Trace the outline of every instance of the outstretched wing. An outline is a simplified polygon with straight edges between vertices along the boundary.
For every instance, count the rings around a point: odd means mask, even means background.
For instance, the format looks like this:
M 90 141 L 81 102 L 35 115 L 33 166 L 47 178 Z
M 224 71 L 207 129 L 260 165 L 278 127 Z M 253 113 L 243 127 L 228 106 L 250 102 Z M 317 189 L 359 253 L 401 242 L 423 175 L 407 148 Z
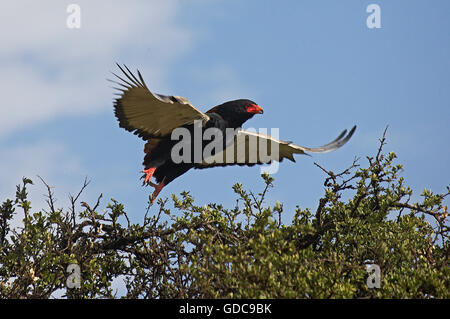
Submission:
M 357 127 L 355 126 L 347 133 L 346 129 L 333 141 L 320 147 L 314 148 L 299 146 L 289 142 L 279 140 L 271 136 L 243 130 L 238 131 L 232 144 L 228 146 L 222 151 L 218 152 L 214 155 L 205 157 L 202 163 L 196 164 L 195 168 L 205 168 L 217 166 L 240 165 L 252 166 L 256 164 L 267 164 L 276 161 L 280 162 L 286 158 L 295 163 L 294 154 L 302 154 L 309 155 L 305 152 L 320 153 L 326 153 L 337 149 L 344 145 L 352 136 Z
M 169 96 L 153 93 L 148 89 L 139 71 L 137 71 L 138 79 L 125 65 L 123 69 L 118 63 L 117 65 L 124 75 L 122 76 L 113 73 L 119 81 L 109 80 L 121 86 L 117 88 L 119 97 L 115 99 L 114 103 L 115 113 L 121 127 L 133 133 L 146 140 L 150 138 L 165 136 L 171 133 L 173 129 L 184 125 L 191 124 L 196 120 L 200 120 L 204 122 L 209 121 L 209 116 L 200 111 L 191 104 L 187 99 L 177 96 Z

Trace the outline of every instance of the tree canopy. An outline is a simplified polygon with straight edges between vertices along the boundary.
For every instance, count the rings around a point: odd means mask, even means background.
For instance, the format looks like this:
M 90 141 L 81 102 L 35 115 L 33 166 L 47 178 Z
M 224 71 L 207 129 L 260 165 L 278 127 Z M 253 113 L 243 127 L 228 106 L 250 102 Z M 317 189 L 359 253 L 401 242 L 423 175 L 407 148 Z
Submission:
M 175 209 L 168 209 L 168 199 L 158 199 L 156 213 L 150 217 L 147 210 L 142 224 L 131 223 L 123 204 L 113 199 L 101 210 L 102 196 L 93 204 L 78 201 L 88 185 L 87 180 L 77 195 L 70 197 L 71 205 L 66 209 L 57 209 L 51 186 L 42 180 L 48 191 L 46 209 L 34 210 L 26 192 L 33 182 L 25 177 L 17 187 L 15 199 L 5 199 L 0 208 L 0 298 L 49 298 L 57 296 L 71 298 L 377 298 L 450 298 L 449 237 L 448 211 L 445 201 L 450 192 L 449 186 L 444 192 L 436 194 L 429 190 L 422 191 L 420 202 L 411 202 L 413 192 L 401 176 L 402 166 L 396 163 L 396 154 L 383 154 L 384 135 L 376 154 L 363 160 L 357 159 L 347 168 L 336 174 L 316 164 L 325 174 L 324 193 L 313 209 L 297 207 L 290 223 L 282 223 L 283 203 L 267 204 L 267 194 L 274 185 L 274 177 L 262 174 L 263 187 L 259 193 L 238 183 L 233 187 L 237 200 L 234 206 L 219 204 L 198 205 L 189 191 L 170 198 Z M 13 227 L 12 221 L 19 211 L 23 212 L 23 223 Z M 124 281 L 120 294 L 113 282 Z

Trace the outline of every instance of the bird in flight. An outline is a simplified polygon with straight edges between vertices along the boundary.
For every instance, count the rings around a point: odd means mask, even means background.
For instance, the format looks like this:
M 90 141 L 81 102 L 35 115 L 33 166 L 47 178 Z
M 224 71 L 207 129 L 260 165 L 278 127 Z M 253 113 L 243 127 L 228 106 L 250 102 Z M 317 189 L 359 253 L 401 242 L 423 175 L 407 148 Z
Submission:
M 263 109 L 256 103 L 247 99 L 233 100 L 216 106 L 204 113 L 197 109 L 185 98 L 178 96 L 168 96 L 154 93 L 149 90 L 140 72 L 133 74 L 128 67 L 117 64 L 122 75 L 112 74 L 118 79 L 110 81 L 118 85 L 114 105 L 115 115 L 121 128 L 133 133 L 146 141 L 144 149 L 143 173 L 144 185 L 150 185 L 155 188 L 152 198 L 153 203 L 163 187 L 192 168 L 202 169 L 218 166 L 268 164 L 274 161 L 280 162 L 285 158 L 295 162 L 293 154 L 322 153 L 330 152 L 337 149 L 344 145 L 352 136 L 357 126 L 355 126 L 349 131 L 345 130 L 333 141 L 320 147 L 314 148 L 299 146 L 292 143 L 277 139 L 269 135 L 243 130 L 241 126 L 256 114 L 263 114 Z M 178 153 L 184 160 L 180 161 L 173 152 L 179 141 L 173 138 L 174 133 L 181 129 L 186 133 L 190 133 L 183 142 Z M 214 130 L 218 137 L 219 147 L 212 147 L 210 139 L 202 138 L 199 143 L 196 137 L 196 129 L 201 131 L 197 135 L 204 136 L 208 130 Z M 206 154 L 207 149 L 212 152 Z M 153 177 L 157 183 L 152 182 Z

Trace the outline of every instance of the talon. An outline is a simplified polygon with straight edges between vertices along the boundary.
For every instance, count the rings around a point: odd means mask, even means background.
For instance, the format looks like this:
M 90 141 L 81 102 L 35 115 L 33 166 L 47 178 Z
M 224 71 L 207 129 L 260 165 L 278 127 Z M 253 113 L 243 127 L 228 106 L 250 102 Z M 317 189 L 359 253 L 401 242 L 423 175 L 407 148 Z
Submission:
M 150 181 L 156 169 L 156 167 L 152 167 L 147 169 L 142 171 L 142 172 L 146 174 L 145 178 L 144 183 L 149 183 L 154 184 L 150 182 L 152 181 Z

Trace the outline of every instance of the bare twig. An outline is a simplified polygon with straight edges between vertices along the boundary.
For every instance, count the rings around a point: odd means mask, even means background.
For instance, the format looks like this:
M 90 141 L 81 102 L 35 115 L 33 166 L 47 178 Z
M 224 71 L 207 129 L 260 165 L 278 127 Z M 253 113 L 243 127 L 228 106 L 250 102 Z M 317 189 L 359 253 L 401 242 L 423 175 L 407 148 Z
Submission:
M 74 198 L 73 195 L 69 194 L 69 198 L 71 203 L 71 211 L 72 223 L 74 227 L 76 224 L 76 213 L 75 206 L 77 201 L 85 189 L 90 183 L 91 182 L 87 180 L 87 177 L 85 177 L 83 184 L 80 190 L 76 196 Z
M 46 187 L 47 189 L 47 195 L 44 196 L 48 199 L 46 199 L 46 203 L 47 203 L 49 207 L 51 212 L 54 213 L 56 212 L 54 204 L 56 201 L 53 196 L 54 195 L 51 189 L 52 187 L 47 184 L 41 176 L 37 175 L 37 176 Z

